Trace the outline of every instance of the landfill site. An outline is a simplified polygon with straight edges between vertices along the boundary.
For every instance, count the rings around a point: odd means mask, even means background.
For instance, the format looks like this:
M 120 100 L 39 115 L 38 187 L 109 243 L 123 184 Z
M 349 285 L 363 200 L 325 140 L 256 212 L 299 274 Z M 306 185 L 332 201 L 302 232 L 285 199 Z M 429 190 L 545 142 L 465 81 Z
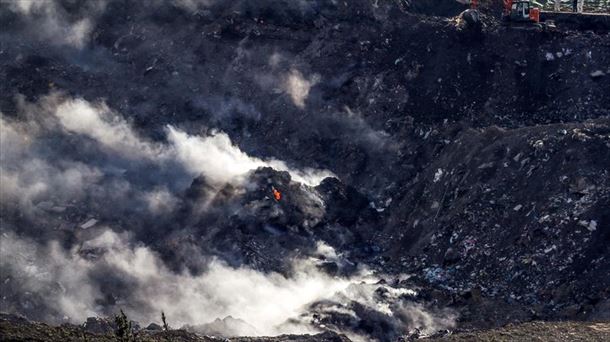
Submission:
M 7 341 L 448 341 L 610 341 L 610 1 L 600 0 L 554 1 L 471 0 L 0 0 L 0 340 Z

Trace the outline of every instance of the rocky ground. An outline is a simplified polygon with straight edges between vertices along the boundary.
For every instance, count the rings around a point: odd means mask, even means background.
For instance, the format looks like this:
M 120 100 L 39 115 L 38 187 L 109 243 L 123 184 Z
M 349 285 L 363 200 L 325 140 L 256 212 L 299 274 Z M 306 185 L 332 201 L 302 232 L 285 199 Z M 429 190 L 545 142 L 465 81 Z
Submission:
M 97 286 L 94 313 L 110 315 L 120 307 L 141 308 L 144 300 L 134 297 L 137 280 L 108 271 L 107 249 L 87 243 L 107 228 L 130 233 L 136 243 L 151 249 L 172 272 L 206 273 L 210 260 L 218 258 L 228 265 L 291 276 L 294 257 L 314 257 L 318 269 L 334 278 L 351 277 L 365 266 L 377 276 L 374 284 L 354 285 L 358 292 L 373 293 L 374 310 L 358 297 L 312 302 L 298 319 L 327 334 L 293 339 L 340 341 L 345 338 L 330 331 L 386 340 L 429 335 L 439 330 L 496 328 L 512 322 L 552 321 L 509 326 L 495 331 L 458 333 L 442 339 L 518 340 L 534 334 L 545 340 L 571 339 L 596 340 L 608 335 L 607 326 L 587 322 L 610 320 L 610 75 L 610 33 L 604 25 L 558 26 L 554 29 L 505 25 L 497 19 L 501 1 L 483 3 L 481 26 L 471 26 L 458 15 L 465 7 L 453 1 L 412 1 L 288 2 L 271 0 L 259 2 L 212 3 L 193 1 L 162 2 L 143 9 L 137 2 L 111 1 L 99 8 L 94 1 L 58 1 L 54 7 L 23 11 L 2 2 L 0 10 L 0 108 L 3 126 L 37 140 L 27 152 L 13 153 L 11 136 L 4 132 L 2 173 L 20 172 L 28 177 L 3 178 L 3 184 L 46 184 L 49 192 L 32 187 L 3 195 L 0 218 L 4 238 L 16 236 L 38 242 L 61 241 L 62 248 L 100 267 L 90 272 Z M 172 138 L 167 125 L 181 129 L 172 137 L 223 134 L 247 156 L 284 163 L 255 163 L 242 182 L 225 182 L 223 176 L 204 168 L 193 173 L 183 172 L 172 158 L 152 162 L 147 155 L 165 155 Z M 46 298 L 69 290 L 66 278 L 26 290 L 33 265 L 3 263 L 1 311 L 22 314 L 33 320 L 61 323 L 66 315 Z M 63 102 L 74 98 L 105 106 L 118 115 L 106 125 L 121 128 L 109 135 L 51 120 Z M 8 340 L 70 338 L 86 333 L 75 326 L 52 327 L 4 318 L 1 335 Z M 81 181 L 85 194 L 75 199 L 70 192 L 55 191 L 48 179 L 56 168 L 69 176 L 74 164 L 99 168 L 94 189 Z M 137 201 L 140 192 L 162 189 L 164 196 L 152 215 Z M 421 316 L 404 313 L 404 305 L 436 317 L 434 325 Z M 171 340 L 206 340 L 177 330 Z M 328 177 L 313 183 L 305 180 L 317 169 Z M 27 173 L 46 159 L 43 177 Z M 320 241 L 336 250 L 336 254 L 319 253 Z M 221 163 L 225 155 L 214 155 L 202 163 Z M 146 334 L 152 340 L 166 338 L 165 333 Z M 132 140 L 131 130 L 144 141 L 125 145 Z M 274 200 L 272 189 L 280 189 L 282 200 Z M 68 321 L 81 322 L 87 317 L 71 317 Z M 572 319 L 583 323 L 552 323 Z
M 0 331 L 3 341 L 117 341 L 117 338 L 113 332 L 103 333 L 92 333 L 78 326 L 66 324 L 54 327 L 43 323 L 31 322 L 21 317 L 2 315 L 0 318 Z M 249 342 L 263 342 L 286 341 L 305 342 L 309 341 L 336 342 L 350 341 L 346 337 L 329 332 L 322 333 L 315 335 L 288 335 L 269 338 L 267 337 L 254 338 L 242 337 L 228 339 L 226 338 L 202 336 L 182 330 L 172 330 L 168 331 L 142 330 L 132 336 L 138 341 L 147 341 L 206 342 L 222 341 Z
M 459 333 L 448 337 L 427 339 L 434 341 L 606 341 L 610 332 L 608 323 L 600 323 L 592 322 L 588 323 L 578 322 L 564 322 L 560 323 L 552 322 L 531 322 L 520 324 L 512 324 L 502 328 L 479 332 L 463 333 Z
M 457 332 L 451 335 L 442 337 L 429 337 L 421 340 L 426 341 L 535 341 L 606 341 L 610 330 L 610 324 L 597 322 L 530 322 L 519 324 L 513 324 L 497 329 L 469 332 Z M 102 334 L 95 334 L 88 332 L 77 326 L 63 325 L 59 327 L 53 327 L 45 324 L 31 322 L 14 317 L 2 316 L 0 320 L 0 330 L 4 341 L 116 341 L 115 337 L 112 333 Z M 347 337 L 329 332 L 313 335 L 288 335 L 273 337 L 265 337 L 253 338 L 249 337 L 233 338 L 218 338 L 202 336 L 182 330 L 172 330 L 170 331 L 141 331 L 137 336 L 137 341 L 199 341 L 203 342 L 224 341 L 247 342 L 286 342 L 290 341 L 301 342 L 311 341 L 330 342 L 350 341 Z M 410 336 L 409 340 L 414 340 L 416 336 Z

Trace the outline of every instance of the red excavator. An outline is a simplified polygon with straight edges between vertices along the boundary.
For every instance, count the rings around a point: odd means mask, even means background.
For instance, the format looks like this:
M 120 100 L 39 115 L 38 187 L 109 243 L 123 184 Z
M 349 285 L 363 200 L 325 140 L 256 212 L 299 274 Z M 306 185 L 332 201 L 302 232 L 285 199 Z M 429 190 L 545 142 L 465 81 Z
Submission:
M 540 23 L 540 9 L 532 6 L 531 1 L 515 0 L 504 0 L 503 18 L 507 21 L 526 23 Z M 478 10 L 478 0 L 470 0 L 470 6 L 471 10 Z
M 504 6 L 502 18 L 513 28 L 524 29 L 533 29 L 556 30 L 555 22 L 577 23 L 583 21 L 600 22 L 603 27 L 603 22 L 608 22 L 609 13 L 605 10 L 601 10 L 589 7 L 593 12 L 589 12 L 583 13 L 582 4 L 585 2 L 582 0 L 578 2 L 580 8 L 576 10 L 577 7 L 576 2 L 571 2 L 574 7 L 574 12 L 560 11 L 559 2 L 555 2 L 555 11 L 543 11 L 539 8 L 534 6 L 532 1 L 518 0 L 503 0 Z M 456 0 L 465 4 L 470 4 L 470 11 L 477 12 L 478 0 Z
M 533 7 L 530 1 L 524 1 L 504 0 L 504 4 L 503 19 L 508 21 L 519 22 L 540 23 L 540 9 L 536 7 Z

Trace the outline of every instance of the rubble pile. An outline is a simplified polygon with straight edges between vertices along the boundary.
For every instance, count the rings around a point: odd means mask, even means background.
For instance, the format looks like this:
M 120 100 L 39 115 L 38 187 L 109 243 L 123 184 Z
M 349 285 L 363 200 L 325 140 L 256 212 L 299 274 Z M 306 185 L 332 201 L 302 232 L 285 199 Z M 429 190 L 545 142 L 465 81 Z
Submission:
M 162 250 L 178 252 L 183 249 L 172 249 L 171 246 L 193 245 L 195 249 L 201 249 L 202 254 L 221 256 L 235 266 L 246 264 L 262 270 L 289 272 L 292 258 L 299 255 L 309 255 L 314 253 L 320 239 L 338 248 L 350 249 L 353 254 L 363 253 L 370 248 L 363 236 L 379 222 L 377 211 L 370 207 L 366 197 L 353 188 L 345 185 L 339 179 L 328 177 L 315 187 L 292 181 L 289 172 L 280 172 L 268 167 L 254 170 L 242 186 L 228 185 L 208 197 L 206 181 L 203 176 L 194 180 L 186 195 L 185 208 L 175 219 L 182 219 L 183 229 L 160 239 L 164 243 Z M 175 254 L 178 264 L 183 264 L 187 259 Z M 273 198 L 273 190 L 281 192 L 281 199 Z M 189 265 L 195 270 L 200 268 L 196 265 Z
M 17 242 L 9 254 L 14 263 L 2 262 L 0 310 L 50 322 L 81 321 L 86 317 L 69 317 L 54 299 L 75 289 L 53 279 L 63 268 L 36 264 L 45 254 L 30 245 L 47 246 L 64 263 L 102 267 L 79 277 L 95 280 L 96 296 L 85 312 L 106 313 L 121 306 L 143 306 L 157 294 L 135 298 L 135 275 L 119 273 L 103 262 L 110 247 L 128 249 L 103 232 L 113 231 L 141 250 L 150 248 L 172 275 L 201 276 L 212 260 L 266 274 L 290 277 L 292 260 L 313 258 L 317 268 L 334 279 L 346 279 L 367 268 L 382 282 L 350 286 L 351 294 L 312 303 L 286 323 L 305 324 L 320 331 L 334 331 L 382 341 L 429 336 L 439 330 L 496 327 L 512 321 L 571 319 L 608 319 L 610 287 L 610 119 L 610 33 L 602 26 L 517 27 L 499 22 L 500 1 L 485 2 L 476 17 L 457 1 L 163 1 L 144 7 L 139 2 L 58 0 L 31 7 L 0 2 L 0 106 L 2 137 L 1 238 Z M 210 334 L 249 329 L 249 322 L 230 316 L 191 325 L 192 330 Z M 104 319 L 90 318 L 83 329 L 103 333 L 112 328 Z M 63 115 L 56 114 L 62 103 L 91 104 Z M 325 178 L 306 182 L 313 170 L 324 170 Z M 346 337 L 329 332 L 320 338 L 342 341 Z M 215 164 L 225 167 L 211 176 L 205 171 Z
M 390 254 L 399 265 L 413 268 L 426 281 L 455 294 L 467 293 L 476 289 L 486 298 L 498 298 L 509 305 L 522 304 L 530 308 L 532 317 L 583 318 L 591 316 L 597 305 L 600 309 L 607 305 L 608 287 L 607 274 L 610 268 L 607 246 L 608 236 L 608 208 L 610 204 L 608 174 L 610 157 L 609 124 L 607 118 L 579 124 L 553 125 L 504 130 L 499 128 L 469 130 L 455 137 L 428 167 L 426 172 L 410 186 L 405 201 L 390 210 L 396 223 L 385 232 L 392 235 L 387 241 L 400 237 L 401 241 L 387 247 L 394 250 Z

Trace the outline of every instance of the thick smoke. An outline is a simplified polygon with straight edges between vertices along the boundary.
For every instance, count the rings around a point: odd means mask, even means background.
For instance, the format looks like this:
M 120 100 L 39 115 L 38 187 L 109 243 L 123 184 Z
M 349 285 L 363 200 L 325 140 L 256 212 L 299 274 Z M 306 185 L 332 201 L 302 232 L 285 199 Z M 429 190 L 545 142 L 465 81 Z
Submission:
M 286 93 L 289 94 L 294 104 L 298 107 L 302 109 L 305 107 L 305 101 L 309 95 L 312 86 L 318 83 L 320 76 L 316 74 L 311 77 L 311 79 L 307 79 L 297 70 L 291 70 L 289 74 L 285 76 L 283 84 L 283 88 Z
M 338 78 L 322 75 L 305 61 L 294 59 L 299 42 L 282 47 L 271 41 L 257 41 L 257 29 L 244 38 L 218 39 L 219 34 L 241 35 L 228 25 L 240 14 L 252 21 L 288 25 L 313 25 L 323 8 L 346 5 L 313 1 L 234 1 L 197 0 L 153 1 L 144 9 L 135 1 L 2 1 L 0 15 L 10 24 L 0 35 L 0 58 L 10 81 L 0 87 L 6 94 L 0 103 L 0 228 L 1 311 L 20 313 L 37 320 L 80 323 L 88 316 L 108 316 L 123 308 L 131 318 L 144 324 L 159 320 L 160 310 L 165 311 L 172 325 L 210 332 L 209 322 L 231 316 L 220 334 L 261 335 L 337 330 L 353 337 L 384 339 L 385 334 L 362 331 L 360 321 L 386 322 L 392 336 L 416 327 L 434 330 L 451 325 L 453 320 L 412 302 L 415 293 L 382 284 L 324 244 L 314 252 L 316 229 L 347 244 L 357 240 L 352 223 L 364 220 L 357 211 L 369 211 L 367 198 L 336 182 L 325 182 L 326 195 L 312 188 L 333 174 L 319 165 L 337 167 L 349 178 L 354 170 L 371 182 L 378 181 L 359 166 L 383 167 L 384 151 L 394 149 L 388 135 L 365 120 L 363 114 L 344 105 L 331 109 L 322 98 L 320 88 L 337 89 L 352 76 L 346 68 Z M 266 258 L 258 241 L 272 239 L 276 259 L 298 253 L 287 272 Z M 279 204 L 270 197 L 270 179 L 284 181 L 287 199 Z M 320 270 L 335 264 L 353 267 L 336 277 Z M 326 208 L 329 197 L 344 202 L 346 207 Z M 354 318 L 348 325 L 332 320 L 342 313 Z M 214 204 L 213 210 L 195 203 L 203 198 Z M 252 172 L 265 166 L 286 173 Z M 317 226 L 331 212 L 330 226 Z M 325 260 L 309 258 L 312 252 Z M 18 80 L 32 79 L 26 86 Z M 390 295 L 378 297 L 379 290 Z
M 59 105 L 55 113 L 63 127 L 71 132 L 85 135 L 95 140 L 105 147 L 127 158 L 144 158 L 153 161 L 179 163 L 189 172 L 193 175 L 203 174 L 207 180 L 216 185 L 222 185 L 226 183 L 236 181 L 250 171 L 260 167 L 269 166 L 279 170 L 289 171 L 295 180 L 310 185 L 316 185 L 323 179 L 333 175 L 329 172 L 307 169 L 303 171 L 294 171 L 281 161 L 273 159 L 266 161 L 249 156 L 234 145 L 226 134 L 221 132 L 213 132 L 209 135 L 204 137 L 191 135 L 171 126 L 167 126 L 167 139 L 169 144 L 161 145 L 144 141 L 136 135 L 129 125 L 119 116 L 111 111 L 103 104 L 95 107 L 83 100 L 68 100 Z
M 61 225 L 76 225 L 69 217 L 63 216 L 71 207 L 88 208 L 89 216 L 112 215 L 112 211 L 123 212 L 120 207 L 130 207 L 138 217 L 171 213 L 178 206 L 180 185 L 188 185 L 193 178 L 202 174 L 211 184 L 239 183 L 248 172 L 264 165 L 291 171 L 283 162 L 276 160 L 265 161 L 248 156 L 237 148 L 224 133 L 215 132 L 207 136 L 193 136 L 171 126 L 167 127 L 167 142 L 154 142 L 141 138 L 125 120 L 102 103 L 93 104 L 81 99 L 70 99 L 54 93 L 35 104 L 22 102 L 21 114 L 27 121 L 14 121 L 4 116 L 0 117 L 2 206 L 10 212 L 24 214 L 42 230 L 50 230 L 49 223 L 59 221 Z M 12 290 L 23 289 L 18 297 L 26 301 L 25 309 L 36 309 L 43 304 L 47 315 L 38 318 L 48 320 L 64 316 L 75 322 L 88 316 L 112 314 L 115 307 L 98 303 L 103 296 L 95 275 L 107 274 L 118 282 L 128 281 L 131 291 L 110 302 L 117 304 L 125 300 L 134 318 L 143 321 L 154 321 L 159 310 L 165 310 L 179 324 L 195 324 L 230 315 L 247 317 L 260 333 L 271 334 L 272 328 L 309 301 L 316 299 L 325 291 L 336 291 L 346 280 L 333 280 L 317 272 L 310 277 L 311 269 L 298 269 L 294 278 L 287 279 L 279 275 L 265 275 L 252 270 L 228 268 L 219 261 L 211 261 L 205 274 L 195 277 L 170 272 L 151 250 L 143 246 L 130 247 L 127 237 L 99 227 L 91 231 L 94 237 L 64 251 L 60 241 L 37 242 L 33 239 L 21 238 L 7 226 L 3 224 L 2 254 L 4 286 Z M 319 182 L 328 172 L 294 171 L 294 179 L 306 182 Z M 284 296 L 281 307 L 260 315 L 273 296 Z M 149 180 L 134 180 L 129 173 L 157 174 Z M 35 294 L 43 303 L 27 303 L 27 293 Z M 104 251 L 101 255 L 89 260 L 86 251 Z M 3 302 L 3 310 L 11 310 L 12 302 Z M 95 220 L 81 226 L 86 229 L 95 224 Z M 228 299 L 236 293 L 244 293 L 243 297 Z M 95 202 L 103 202 L 107 208 L 96 207 Z M 140 207 L 150 213 L 145 214 L 132 207 Z M 171 168 L 172 172 L 163 172 L 162 168 Z M 161 177 L 172 173 L 179 177 Z
M 201 329 L 203 323 L 230 316 L 238 323 L 225 327 L 227 335 L 274 335 L 288 333 L 315 333 L 323 328 L 310 317 L 329 317 L 332 313 L 348 315 L 360 320 L 362 313 L 354 311 L 354 307 L 362 306 L 390 324 L 397 332 L 408 333 L 408 327 L 421 327 L 423 333 L 432 333 L 453 326 L 455 317 L 449 312 L 433 314 L 421 304 L 411 303 L 401 304 L 401 297 L 409 298 L 416 295 L 415 291 L 388 287 L 377 284 L 377 279 L 364 270 L 349 278 L 332 277 L 316 268 L 314 259 L 294 259 L 294 274 L 290 277 L 275 273 L 263 273 L 246 267 L 232 268 L 218 260 L 211 261 L 206 272 L 196 276 L 186 273 L 176 273 L 168 269 L 156 254 L 144 245 L 133 243 L 128 234 L 118 234 L 108 229 L 101 229 L 98 235 L 78 246 L 65 251 L 55 240 L 44 244 L 17 237 L 13 232 L 3 233 L 0 267 L 7 276 L 2 287 L 18 286 L 25 294 L 20 294 L 21 300 L 32 308 L 43 306 L 46 312 L 53 313 L 64 321 L 80 323 L 84 317 L 110 315 L 122 307 L 132 319 L 141 322 L 154 322 L 159 320 L 159 313 L 163 310 L 175 326 L 189 325 L 193 329 Z M 363 332 L 352 326 L 328 323 L 333 330 L 347 333 L 355 339 L 363 339 Z M 103 286 L 114 286 L 118 289 L 109 303 L 102 290 Z M 337 255 L 328 246 L 320 245 L 320 254 L 325 252 L 329 258 Z M 57 317 L 49 316 L 42 319 L 57 321 Z M 12 309 L 3 302 L 3 310 Z M 101 275 L 106 279 L 103 283 L 99 282 Z M 322 311 L 319 303 L 326 303 Z M 383 300 L 378 296 L 382 290 Z
M 181 194 L 194 178 L 202 174 L 211 185 L 240 184 L 251 170 L 264 166 L 289 171 L 295 180 L 317 185 L 328 171 L 295 171 L 276 159 L 264 160 L 249 156 L 237 148 L 223 132 L 213 132 L 204 136 L 189 134 L 175 127 L 167 126 L 165 141 L 154 141 L 141 137 L 124 118 L 103 103 L 93 103 L 53 93 L 35 103 L 21 102 L 20 115 L 24 122 L 1 116 L 1 147 L 2 205 L 8 213 L 25 214 L 35 228 L 14 227 L 3 215 L 2 241 L 0 252 L 3 292 L 11 295 L 2 299 L 0 310 L 21 313 L 33 318 L 53 322 L 68 321 L 78 323 L 88 316 L 109 316 L 123 308 L 131 318 L 143 323 L 158 321 L 159 312 L 164 311 L 176 326 L 187 325 L 196 330 L 231 335 L 274 335 L 284 333 L 309 333 L 326 329 L 313 318 L 320 306 L 312 303 L 334 303 L 323 314 L 348 314 L 358 319 L 369 319 L 360 312 L 353 311 L 354 305 L 361 306 L 390 323 L 395 331 L 406 333 L 409 326 L 438 327 L 451 325 L 451 319 L 438 323 L 436 318 L 423 308 L 397 305 L 401 296 L 414 296 L 413 291 L 389 289 L 393 296 L 375 300 L 378 280 L 360 271 L 348 277 L 329 276 L 316 266 L 320 261 L 305 257 L 293 260 L 290 275 L 263 272 L 244 266 L 231 268 L 221 260 L 203 255 L 199 256 L 202 272 L 195 275 L 186 270 L 169 268 L 158 253 L 136 238 L 138 232 L 154 226 L 147 217 L 169 218 L 181 205 Z M 341 265 L 341 257 L 331 248 L 321 243 L 316 254 Z M 331 328 L 357 338 L 368 335 L 350 325 L 335 324 Z M 78 243 L 66 245 L 60 238 L 65 229 L 76 232 Z M 231 316 L 212 331 L 209 322 Z M 121 223 L 125 211 L 135 219 L 128 224 Z M 71 217 L 72 209 L 86 213 Z M 131 174 L 149 176 L 135 178 Z
M 24 20 L 24 24 L 28 26 L 27 33 L 35 39 L 43 41 L 63 47 L 68 47 L 77 49 L 81 49 L 89 43 L 94 24 L 97 16 L 104 12 L 107 1 L 87 1 L 81 3 L 81 11 L 76 15 L 69 14 L 59 1 L 50 0 L 46 1 L 2 1 L 1 6 L 6 6 L 11 11 L 17 14 Z
M 320 183 L 323 178 L 334 176 L 331 172 L 323 170 L 317 170 L 306 168 L 302 170 L 295 170 L 290 168 L 283 162 L 275 159 L 265 160 L 248 156 L 232 143 L 226 134 L 219 132 L 212 132 L 210 136 L 204 138 L 197 136 L 193 136 L 169 126 L 168 131 L 168 139 L 171 144 L 177 160 L 181 162 L 187 170 L 194 174 L 202 173 L 208 181 L 217 185 L 238 180 L 249 171 L 261 167 L 271 167 L 277 170 L 288 171 L 295 181 L 314 186 Z
M 65 251 L 55 241 L 42 246 L 30 240 L 20 239 L 10 232 L 2 240 L 2 269 L 13 275 L 4 281 L 18 283 L 25 290 L 44 297 L 45 305 L 56 310 L 70 321 L 80 324 L 84 317 L 109 315 L 122 305 L 132 319 L 142 322 L 159 321 L 159 314 L 163 309 L 174 325 L 181 326 L 185 324 L 195 325 L 230 316 L 244 320 L 254 327 L 258 335 L 273 335 L 282 332 L 302 332 L 306 327 L 290 327 L 298 330 L 276 330 L 288 318 L 298 315 L 305 305 L 313 301 L 328 297 L 348 286 L 350 280 L 329 277 L 306 262 L 295 263 L 295 275 L 290 278 L 277 274 L 265 274 L 246 268 L 231 268 L 216 260 L 211 262 L 207 271 L 199 276 L 193 276 L 187 273 L 178 274 L 168 270 L 154 252 L 142 245 L 130 245 L 128 237 L 105 229 L 99 236 L 87 241 L 80 247 Z M 114 298 L 117 307 L 106 307 L 95 304 L 103 297 L 96 276 L 102 273 L 106 274 L 109 280 L 129 286 L 129 293 L 124 297 Z M 95 259 L 84 257 L 86 251 L 99 251 Z
M 149 200 L 160 195 L 166 198 L 172 197 L 167 189 L 189 184 L 194 177 L 203 174 L 209 182 L 217 186 L 232 182 L 239 182 L 250 171 L 259 167 L 269 166 L 279 170 L 289 171 L 295 180 L 315 186 L 324 178 L 333 175 L 329 172 L 310 169 L 294 170 L 281 161 L 275 159 L 265 160 L 248 156 L 232 143 L 227 135 L 221 132 L 213 132 L 206 136 L 191 135 L 172 126 L 167 126 L 167 141 L 163 143 L 149 141 L 139 136 L 122 117 L 103 104 L 93 104 L 81 99 L 63 99 L 56 94 L 45 98 L 37 104 L 23 104 L 23 115 L 33 119 L 26 123 L 14 122 L 2 117 L 2 173 L 3 181 L 2 193 L 7 199 L 14 199 L 31 204 L 35 201 L 42 201 L 52 195 L 64 202 L 79 199 L 87 190 L 112 174 L 121 174 L 152 166 L 158 168 L 145 173 L 163 173 L 162 168 L 169 168 L 183 174 L 179 177 L 159 177 L 156 184 L 149 184 L 159 188 L 151 194 L 142 194 Z M 95 160 L 86 159 L 99 152 L 108 157 Z M 79 147 L 74 155 L 67 154 L 65 149 L 75 149 L 75 145 Z M 126 188 L 132 188 L 133 184 L 125 184 Z

